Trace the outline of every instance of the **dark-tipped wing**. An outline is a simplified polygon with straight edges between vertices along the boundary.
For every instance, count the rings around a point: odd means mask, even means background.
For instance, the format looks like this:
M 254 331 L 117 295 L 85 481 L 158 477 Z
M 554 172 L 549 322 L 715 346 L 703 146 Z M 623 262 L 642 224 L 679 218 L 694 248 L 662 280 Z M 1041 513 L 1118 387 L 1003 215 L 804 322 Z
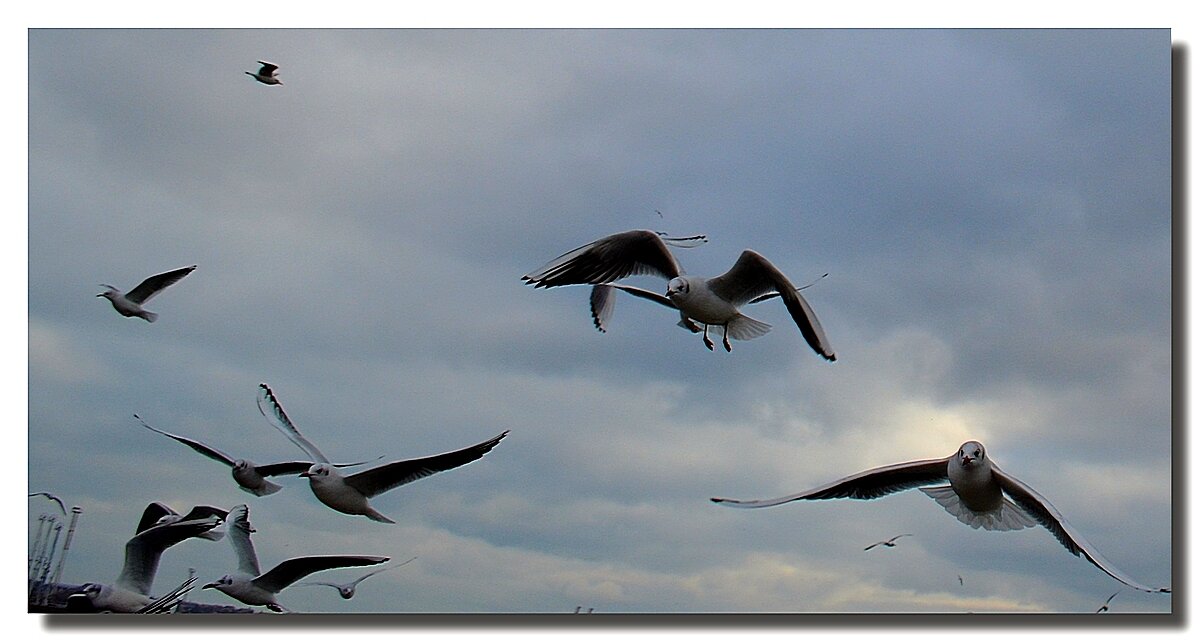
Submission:
M 277 429 L 317 462 L 324 463 L 330 463 L 329 459 L 313 444 L 302 435 L 287 416 L 271 390 L 265 383 L 260 383 L 257 404 L 261 414 Z
M 259 71 L 260 75 L 269 77 L 275 75 L 276 71 L 278 70 L 278 66 L 272 63 L 267 62 L 263 61 L 258 61 L 260 65 L 262 65 Z
M 536 287 L 550 287 L 574 284 L 597 284 L 608 283 L 633 275 L 656 275 L 671 280 L 683 272 L 658 233 L 646 230 L 634 230 L 608 236 L 561 255 L 537 270 L 522 277 L 523 281 Z
M 797 326 L 812 349 L 829 361 L 835 361 L 836 357 L 815 314 L 807 302 L 782 272 L 757 252 L 748 249 L 743 251 L 731 269 L 721 276 L 708 279 L 707 284 L 714 294 L 736 306 L 763 299 L 763 295 L 776 292 L 783 301 Z
M 678 309 L 676 305 L 664 295 L 637 287 L 620 284 L 598 284 L 593 287 L 590 297 L 590 310 L 595 327 L 602 332 L 606 332 L 608 322 L 612 317 L 615 301 L 613 297 L 614 289 L 620 289 L 632 295 L 655 302 L 673 309 Z
M 166 549 L 188 538 L 198 536 L 219 525 L 221 520 L 215 516 L 199 520 L 184 520 L 152 527 L 136 535 L 127 542 L 126 546 L 124 567 L 116 582 L 117 586 L 131 590 L 143 595 L 149 595 L 154 577 L 162 554 Z
M 1101 570 L 1120 582 L 1140 591 L 1169 593 L 1172 589 L 1150 587 L 1135 581 L 1118 569 L 1098 552 L 1083 536 L 1066 521 L 1056 508 L 1037 492 L 1019 480 L 1001 471 L 993 462 L 992 467 L 993 478 L 1010 498 L 1051 533 L 1068 551 L 1077 556 L 1081 555 Z
M 257 586 L 274 593 L 279 591 L 311 573 L 334 568 L 364 566 L 378 564 L 388 561 L 389 557 L 375 556 L 313 556 L 290 559 L 282 562 L 266 573 L 254 578 L 253 583 Z
M 255 550 L 251 538 L 251 534 L 254 530 L 248 520 L 248 508 L 245 504 L 236 506 L 229 511 L 228 518 L 228 534 L 238 560 L 238 570 L 250 576 L 256 576 L 261 573 Z
M 871 469 L 801 493 L 773 499 L 761 500 L 738 500 L 718 498 L 710 498 L 713 502 L 730 506 L 752 508 L 773 506 L 793 501 L 842 498 L 859 499 L 872 499 L 913 488 L 946 481 L 949 458 L 943 458 L 902 463 Z
M 481 458 L 492 449 L 510 432 L 505 431 L 499 435 L 479 444 L 455 451 L 423 458 L 394 462 L 348 476 L 344 479 L 347 484 L 369 498 L 399 486 L 434 474 L 461 466 Z
M 152 502 L 145 508 L 135 531 L 135 534 L 141 533 L 152 527 L 156 526 L 159 519 L 165 516 L 178 516 L 179 514 L 168 506 L 159 502 Z
M 232 467 L 235 461 L 232 457 L 221 451 L 195 440 L 170 433 L 160 430 L 149 425 L 136 414 L 133 416 L 147 429 L 175 440 L 187 446 L 197 452 L 203 455 Z
M 283 462 L 256 466 L 254 469 L 258 474 L 264 477 L 290 474 L 297 475 L 306 471 L 313 465 L 313 462 L 307 461 L 296 461 L 292 462 Z
M 140 304 L 147 302 L 162 290 L 178 281 L 192 272 L 197 266 L 193 265 L 149 277 L 143 281 L 136 287 L 125 295 L 126 299 L 135 303 Z

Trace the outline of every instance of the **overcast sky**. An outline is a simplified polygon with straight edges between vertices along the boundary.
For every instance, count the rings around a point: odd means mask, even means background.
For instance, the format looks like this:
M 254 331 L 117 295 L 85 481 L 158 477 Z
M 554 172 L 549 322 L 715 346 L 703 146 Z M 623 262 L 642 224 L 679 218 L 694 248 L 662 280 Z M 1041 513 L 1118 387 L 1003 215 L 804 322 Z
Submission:
M 301 612 L 684 612 L 1092 612 L 1121 584 L 1063 548 L 1042 528 L 1003 533 L 971 530 L 915 489 L 873 501 L 804 502 L 748 512 L 713 505 L 708 497 L 763 498 L 797 492 L 874 466 L 950 455 L 966 439 L 982 440 L 997 463 L 1038 490 L 1116 566 L 1148 585 L 1172 585 L 1170 30 L 1095 31 L 519 30 L 468 31 L 36 30 L 29 32 L 28 488 L 53 492 L 83 509 L 63 580 L 112 582 L 144 505 L 247 504 L 262 567 L 305 554 L 370 554 L 417 561 L 366 581 L 350 602 L 323 588 L 289 587 L 279 601 Z M 519 278 L 568 249 L 634 227 L 710 237 L 707 246 L 675 251 L 687 273 L 716 276 L 752 247 L 799 284 L 830 274 L 805 292 L 839 358 L 830 364 L 811 352 L 777 300 L 746 311 L 775 327 L 768 335 L 711 353 L 663 307 L 621 296 L 608 334 L 592 328 L 584 286 L 534 291 Z M 239 492 L 224 467 L 139 426 L 133 417 L 264 464 L 301 456 L 255 409 L 256 384 L 267 381 L 299 428 L 334 460 L 403 459 L 463 448 L 508 429 L 512 433 L 483 459 L 378 496 L 372 502 L 395 526 L 337 513 L 318 502 L 301 478 L 276 478 L 286 489 L 265 498 Z M 237 566 L 229 542 L 188 541 L 165 553 L 154 588 L 164 592 L 195 570 L 208 583 Z M 156 323 L 121 317 L 97 294 L 105 282 L 127 290 L 149 275 L 194 263 L 199 269 L 146 306 L 162 315 Z M 1122 590 L 1112 610 L 1169 612 L 1172 598 Z M 262 60 L 278 63 L 283 86 L 263 86 L 244 74 Z M 30 533 L 50 503 L 30 500 Z M 863 547 L 908 532 L 895 549 Z M 664 281 L 643 277 L 630 282 L 665 292 Z M 359 575 L 349 568 L 323 574 L 339 582 Z M 237 604 L 211 590 L 203 602 Z

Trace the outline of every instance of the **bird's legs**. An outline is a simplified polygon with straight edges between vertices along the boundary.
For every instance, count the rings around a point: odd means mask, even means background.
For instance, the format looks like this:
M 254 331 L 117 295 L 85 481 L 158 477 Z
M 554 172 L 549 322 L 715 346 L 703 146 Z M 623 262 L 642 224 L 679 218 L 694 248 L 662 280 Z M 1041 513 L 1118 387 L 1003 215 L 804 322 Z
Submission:
M 728 325 L 723 326 L 723 346 L 727 352 L 731 352 L 731 345 L 728 338 Z
M 706 323 L 704 326 L 703 341 L 705 345 L 710 351 L 714 350 L 714 343 L 710 340 L 708 336 L 708 331 L 709 327 Z

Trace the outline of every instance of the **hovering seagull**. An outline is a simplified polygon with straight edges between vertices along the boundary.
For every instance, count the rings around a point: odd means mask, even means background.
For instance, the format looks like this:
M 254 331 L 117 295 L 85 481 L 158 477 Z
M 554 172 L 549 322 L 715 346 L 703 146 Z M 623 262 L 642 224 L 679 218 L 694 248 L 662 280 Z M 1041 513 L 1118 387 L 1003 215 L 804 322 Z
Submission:
M 81 593 L 94 609 L 128 613 L 136 612 L 155 602 L 149 595 L 162 553 L 168 548 L 191 537 L 199 537 L 223 522 L 216 514 L 200 519 L 175 521 L 150 527 L 137 533 L 126 543 L 124 567 L 113 585 L 90 583 L 83 585 Z
M 164 289 L 191 273 L 197 266 L 193 265 L 149 277 L 128 293 L 124 294 L 112 285 L 100 284 L 108 290 L 95 296 L 108 299 L 116 311 L 126 317 L 139 317 L 144 319 L 148 322 L 154 322 L 159 314 L 142 309 L 142 305 L 150 300 Z
M 202 520 L 214 516 L 224 522 L 228 514 L 226 510 L 211 506 L 195 506 L 185 515 L 180 514 L 168 506 L 160 502 L 151 502 L 144 510 L 134 534 L 141 533 L 155 526 L 184 521 Z M 196 536 L 200 538 L 218 542 L 224 535 L 223 531 L 213 529 Z
M 136 414 L 133 416 L 147 429 L 175 440 L 197 452 L 230 467 L 233 479 L 241 490 L 257 496 L 265 496 L 279 491 L 282 487 L 266 479 L 266 477 L 289 474 L 296 475 L 309 469 L 312 465 L 313 461 L 293 461 L 259 465 L 248 459 L 234 458 L 217 449 L 198 441 L 163 431 L 149 425 Z M 343 464 L 332 464 L 337 467 L 355 466 L 367 463 L 367 461 Z
M 730 270 L 714 279 L 685 275 L 659 234 L 646 230 L 634 230 L 608 236 L 563 254 L 521 280 L 535 287 L 551 287 L 575 284 L 607 285 L 677 310 L 680 314 L 679 325 L 695 333 L 703 331 L 704 345 L 712 351 L 715 346 L 708 336 L 709 326 L 720 326 L 722 330 L 722 346 L 731 352 L 729 339 L 748 340 L 767 334 L 771 326 L 741 313 L 738 308 L 765 294 L 778 293 L 800 331 L 813 350 L 829 361 L 835 361 L 836 357 L 815 314 L 807 302 L 782 272 L 754 250 L 744 250 Z M 666 295 L 612 282 L 638 274 L 653 275 L 668 279 Z M 594 287 L 592 297 L 593 319 L 600 330 L 611 311 L 611 289 Z
M 896 546 L 896 540 L 901 537 L 906 536 L 911 536 L 911 534 L 902 534 L 893 537 L 887 540 L 881 541 L 874 543 L 863 549 L 865 551 L 869 550 L 877 546 L 894 547 Z
M 298 445 L 302 445 L 317 462 L 299 476 L 308 478 L 313 493 L 322 503 L 339 512 L 352 515 L 363 515 L 375 521 L 386 523 L 396 523 L 371 507 L 368 500 L 372 497 L 397 487 L 437 473 L 459 467 L 481 458 L 498 444 L 510 431 L 504 432 L 484 442 L 459 450 L 422 458 L 393 462 L 343 477 L 329 462 L 327 458 L 300 434 L 286 414 L 268 386 L 264 382 L 260 387 L 260 408 L 276 428 L 293 438 Z
M 27 494 L 30 497 L 43 496 L 56 503 L 64 516 L 66 515 L 67 511 L 66 511 L 64 502 L 57 496 L 47 492 L 35 492 Z
M 368 578 L 392 569 L 397 568 L 415 560 L 416 556 L 400 563 L 392 565 L 372 571 L 347 584 L 337 584 L 330 582 L 324 582 L 316 581 L 297 584 L 297 586 L 328 586 L 336 589 L 342 598 L 348 600 L 354 597 L 357 585 Z
M 870 499 L 917 487 L 962 522 L 972 527 L 998 531 L 1017 530 L 1039 524 L 1048 529 L 1068 551 L 1077 556 L 1081 555 L 1114 579 L 1140 591 L 1170 593 L 1171 588 L 1155 588 L 1140 584 L 1117 569 L 1065 520 L 1058 510 L 1032 488 L 1001 470 L 986 456 L 984 446 L 976 441 L 968 441 L 951 457 L 915 461 L 874 468 L 801 493 L 773 499 L 748 501 L 712 498 L 712 502 L 735 507 L 756 508 L 773 506 L 793 501 L 839 498 Z M 948 480 L 950 485 L 928 487 Z
M 248 506 L 239 504 L 230 511 L 230 539 L 238 559 L 238 570 L 202 587 L 206 589 L 213 588 L 243 603 L 254 606 L 264 606 L 277 613 L 285 610 L 277 601 L 276 594 L 305 576 L 323 570 L 335 568 L 373 565 L 387 562 L 389 557 L 373 556 L 316 556 L 293 558 L 280 563 L 266 573 L 261 572 L 250 534 L 255 531 L 248 522 Z
M 277 76 L 278 66 L 272 63 L 261 61 L 257 61 L 261 66 L 257 73 L 248 71 L 244 72 L 261 83 L 268 85 L 281 85 L 282 83 Z

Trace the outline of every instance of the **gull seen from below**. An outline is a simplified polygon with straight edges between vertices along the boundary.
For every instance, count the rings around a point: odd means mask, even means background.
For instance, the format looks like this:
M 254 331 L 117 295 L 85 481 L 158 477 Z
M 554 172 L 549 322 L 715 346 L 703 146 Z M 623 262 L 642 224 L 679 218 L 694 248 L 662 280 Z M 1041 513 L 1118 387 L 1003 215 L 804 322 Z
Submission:
M 312 465 L 313 461 L 294 461 L 260 465 L 248 459 L 234 458 L 215 448 L 198 441 L 163 431 L 149 425 L 136 414 L 133 416 L 147 429 L 175 440 L 203 455 L 230 467 L 232 476 L 240 489 L 256 496 L 265 496 L 279 491 L 283 487 L 265 479 L 268 477 L 289 474 L 296 475 L 309 469 Z M 357 466 L 368 462 L 358 462 L 345 464 L 332 464 L 338 467 Z
M 108 290 L 95 296 L 108 299 L 116 311 L 125 317 L 139 317 L 144 319 L 148 322 L 154 322 L 159 314 L 145 310 L 142 306 L 164 289 L 175 283 L 195 270 L 197 266 L 193 265 L 148 277 L 128 293 L 123 293 L 112 285 L 100 284 Z
M 402 562 L 372 571 L 346 584 L 337 584 L 330 582 L 313 581 L 297 584 L 297 586 L 325 586 L 335 588 L 338 592 L 341 598 L 348 600 L 354 597 L 357 585 L 363 581 L 373 576 L 405 565 L 413 561 L 418 558 L 414 557 Z
M 369 503 L 370 498 L 397 487 L 437 473 L 459 467 L 479 459 L 489 452 L 508 434 L 508 430 L 484 442 L 455 451 L 422 458 L 392 462 L 343 477 L 321 452 L 299 433 L 268 386 L 264 383 L 259 386 L 259 408 L 276 428 L 307 450 L 317 462 L 299 476 L 308 478 L 313 494 L 323 503 L 336 511 L 352 515 L 362 515 L 379 522 L 396 523 L 377 511 Z
M 161 556 L 166 549 L 189 538 L 201 536 L 222 523 L 221 517 L 213 515 L 200 519 L 174 521 L 153 526 L 140 531 L 126 543 L 124 564 L 121 573 L 112 585 L 89 583 L 82 586 L 82 594 L 95 610 L 129 613 L 137 612 L 156 601 L 149 596 Z
M 777 294 L 783 301 L 796 325 L 812 349 L 827 360 L 834 361 L 836 357 L 813 310 L 784 274 L 764 257 L 753 250 L 744 250 L 730 270 L 714 279 L 685 275 L 660 234 L 647 230 L 634 230 L 608 236 L 561 255 L 537 270 L 522 277 L 524 282 L 537 288 L 579 284 L 610 287 L 593 288 L 591 303 L 594 323 L 602 332 L 612 309 L 611 287 L 680 311 L 679 325 L 694 333 L 702 332 L 704 345 L 712 351 L 715 343 L 708 337 L 709 326 L 722 327 L 722 346 L 731 352 L 730 339 L 749 340 L 766 334 L 772 326 L 740 313 L 739 306 L 768 298 L 761 295 Z M 612 282 L 634 275 L 653 275 L 668 279 L 667 292 L 663 294 Z
M 799 500 L 813 500 L 838 498 L 871 499 L 917 487 L 962 522 L 972 527 L 998 531 L 1017 530 L 1039 524 L 1048 530 L 1072 554 L 1083 557 L 1114 579 L 1140 591 L 1155 593 L 1170 593 L 1171 589 L 1146 586 L 1132 579 L 1116 568 L 1064 519 L 1057 509 L 1032 488 L 998 468 L 986 455 L 983 445 L 976 441 L 968 441 L 951 457 L 901 463 L 872 469 L 799 493 L 769 500 L 740 500 L 712 498 L 713 502 L 728 506 L 747 508 L 769 507 Z M 948 486 L 924 487 L 949 480 Z
M 249 75 L 262 84 L 271 85 L 282 85 L 281 81 L 277 76 L 278 66 L 272 63 L 261 61 L 257 61 L 261 66 L 257 72 L 246 71 L 245 73 Z
M 215 589 L 243 603 L 253 606 L 264 606 L 275 612 L 287 611 L 277 601 L 276 594 L 302 578 L 319 571 L 335 568 L 376 565 L 388 561 L 389 557 L 379 556 L 340 555 L 299 557 L 283 561 L 265 573 L 261 572 L 250 534 L 255 532 L 248 520 L 248 506 L 239 505 L 230 510 L 229 537 L 238 559 L 238 569 L 201 589 Z

